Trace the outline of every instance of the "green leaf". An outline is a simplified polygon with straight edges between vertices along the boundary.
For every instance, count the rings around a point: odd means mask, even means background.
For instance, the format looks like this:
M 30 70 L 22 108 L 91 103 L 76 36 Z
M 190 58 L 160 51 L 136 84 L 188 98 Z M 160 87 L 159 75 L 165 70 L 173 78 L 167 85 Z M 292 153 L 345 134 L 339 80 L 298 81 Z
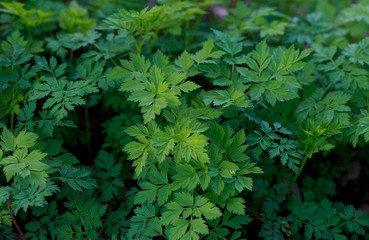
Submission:
M 216 63 L 212 60 L 207 60 L 212 58 L 216 59 L 221 57 L 224 53 L 224 52 L 219 50 L 217 51 L 213 51 L 214 45 L 213 41 L 210 39 L 204 43 L 204 44 L 202 49 L 197 52 L 196 53 L 193 57 L 193 59 L 197 64 L 206 63 Z
M 96 160 L 95 159 L 95 163 L 98 169 L 95 174 L 100 180 L 98 183 L 102 193 L 101 198 L 104 202 L 108 201 L 112 199 L 118 195 L 119 189 L 123 188 L 124 184 L 120 177 L 122 170 L 122 163 L 116 163 L 113 155 L 108 153 L 104 151 L 100 151 Z
M 7 128 L 3 129 L 1 136 L 1 142 L 0 144 L 3 150 L 6 151 L 15 151 L 17 146 L 16 139 L 16 138 Z
M 83 98 L 85 95 L 98 92 L 98 90 L 95 83 L 90 82 L 90 80 L 68 81 L 60 76 L 63 75 L 65 66 L 61 65 L 56 68 L 56 62 L 55 58 L 51 58 L 48 64 L 45 58 L 39 58 L 40 63 L 43 69 L 50 72 L 53 76 L 46 78 L 46 83 L 37 82 L 34 87 L 31 96 L 28 100 L 35 100 L 43 98 L 49 96 L 43 106 L 43 109 L 51 109 L 51 113 L 55 116 L 57 120 L 60 120 L 67 116 L 68 111 L 74 110 L 75 106 L 84 104 L 86 102 Z M 60 77 L 60 79 L 56 78 Z
M 73 167 L 70 165 L 63 165 L 59 170 L 60 175 L 61 175 L 59 179 L 63 182 L 68 184 L 71 188 L 77 191 L 81 191 L 84 189 L 91 189 L 95 187 L 96 185 L 95 181 L 88 176 L 92 173 L 87 169 L 85 168 L 77 168 Z
M 174 185 L 177 185 L 184 189 L 192 190 L 200 183 L 200 179 L 197 171 L 189 164 L 178 164 L 176 167 L 177 174 L 173 176 L 174 181 L 175 179 Z
M 174 68 L 174 65 L 169 65 L 167 57 L 161 54 L 161 57 L 157 57 L 153 64 L 146 60 L 142 57 L 137 55 L 131 55 L 131 61 L 122 61 L 123 67 L 129 71 L 120 70 L 121 76 L 124 80 L 124 81 L 119 90 L 131 93 L 130 94 L 128 100 L 138 102 L 144 117 L 144 122 L 147 123 L 161 113 L 162 109 L 169 107 L 174 107 L 180 105 L 179 97 L 181 92 L 190 92 L 200 87 L 196 84 L 191 82 L 185 81 L 187 76 L 183 73 L 173 72 Z M 118 74 L 114 74 L 114 78 L 116 78 Z M 158 66 L 155 61 L 159 64 Z
M 236 214 L 244 215 L 245 213 L 245 203 L 243 199 L 241 198 L 230 198 L 227 200 L 226 209 L 230 212 Z
M 193 66 L 194 62 L 192 59 L 191 53 L 190 55 L 187 51 L 184 51 L 175 61 L 175 63 L 179 71 L 186 72 Z
M 157 217 L 158 215 L 157 209 L 152 205 L 144 205 L 140 207 L 139 207 L 134 210 L 135 215 L 130 219 L 132 223 L 130 224 L 130 228 L 128 232 L 128 234 L 131 239 L 134 237 L 138 238 L 159 236 L 163 234 L 163 230 Z
M 9 213 L 9 211 L 8 211 L 4 209 L 0 211 L 0 227 L 1 225 L 12 226 L 12 221 L 11 217 Z
M 173 223 L 173 227 L 170 228 L 168 236 L 171 239 L 176 240 L 181 238 L 186 232 L 189 225 L 189 221 L 187 220 L 177 220 Z

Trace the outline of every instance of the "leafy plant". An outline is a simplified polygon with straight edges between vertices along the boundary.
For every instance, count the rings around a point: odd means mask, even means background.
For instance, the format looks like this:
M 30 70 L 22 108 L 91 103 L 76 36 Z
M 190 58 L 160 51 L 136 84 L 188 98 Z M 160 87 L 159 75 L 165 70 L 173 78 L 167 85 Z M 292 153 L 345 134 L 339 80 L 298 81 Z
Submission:
M 0 70 L 0 239 L 168 239 L 172 240 L 259 239 L 368 239 L 369 214 L 364 211 L 367 192 L 369 124 L 368 91 L 369 40 L 366 33 L 368 1 L 253 1 L 193 0 L 127 1 L 106 0 L 78 1 L 37 0 L 18 3 L 6 1 L 1 3 Z

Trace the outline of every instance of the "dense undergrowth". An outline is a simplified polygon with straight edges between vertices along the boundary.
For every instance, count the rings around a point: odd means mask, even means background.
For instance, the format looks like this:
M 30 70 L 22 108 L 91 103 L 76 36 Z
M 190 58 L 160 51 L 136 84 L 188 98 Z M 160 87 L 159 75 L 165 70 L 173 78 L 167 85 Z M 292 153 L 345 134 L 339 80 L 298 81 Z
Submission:
M 207 239 L 332 239 L 368 239 L 369 177 L 368 145 L 369 137 L 369 31 L 369 1 L 324 0 L 320 1 L 224 1 L 220 0 L 188 1 L 146 1 L 92 0 L 86 1 L 29 0 L 20 2 L 10 1 L 1 2 L 0 93 L 0 239 Z

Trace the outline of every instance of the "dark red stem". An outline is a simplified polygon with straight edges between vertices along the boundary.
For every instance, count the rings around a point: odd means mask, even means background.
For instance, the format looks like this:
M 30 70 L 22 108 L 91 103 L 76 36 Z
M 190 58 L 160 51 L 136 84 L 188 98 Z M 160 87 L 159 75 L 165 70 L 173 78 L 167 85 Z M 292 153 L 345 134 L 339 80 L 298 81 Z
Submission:
M 230 7 L 231 8 L 235 8 L 237 4 L 237 1 L 239 0 L 231 0 Z
M 6 200 L 8 206 L 9 212 L 11 216 L 12 220 L 18 231 L 22 239 L 22 240 L 26 240 L 25 236 L 21 229 L 17 223 L 17 222 L 14 216 L 12 211 L 10 201 L 8 197 Z

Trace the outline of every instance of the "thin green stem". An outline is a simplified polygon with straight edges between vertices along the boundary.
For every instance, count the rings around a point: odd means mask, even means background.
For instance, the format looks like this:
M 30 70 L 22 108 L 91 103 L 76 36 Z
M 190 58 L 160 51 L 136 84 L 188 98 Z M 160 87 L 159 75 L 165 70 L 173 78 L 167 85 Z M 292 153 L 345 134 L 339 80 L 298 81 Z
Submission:
M 186 20 L 185 23 L 185 28 L 184 32 L 185 36 L 185 49 L 187 49 L 189 45 L 190 41 L 189 36 L 189 31 L 188 33 L 189 29 L 189 20 Z
M 108 53 L 110 61 L 116 66 L 118 66 L 115 60 L 110 56 L 112 45 L 113 40 L 110 45 L 109 51 Z M 94 47 L 102 53 L 104 52 L 96 43 L 92 44 L 94 45 Z
M 108 54 L 111 61 L 116 67 L 117 65 L 117 64 L 111 55 L 112 47 L 113 47 L 114 37 L 110 43 L 109 50 Z M 96 43 L 95 46 L 97 46 Z M 101 49 L 100 50 L 101 52 Z
M 138 44 L 135 39 L 135 43 L 137 51 L 137 54 L 140 55 L 141 55 L 142 45 L 143 45 L 142 32 L 142 27 L 140 22 L 139 31 Z
M 14 112 L 11 113 L 10 124 L 10 131 L 13 132 L 14 126 Z
M 342 224 L 339 224 L 332 229 L 336 229 L 337 227 L 337 229 L 341 227 L 350 222 L 352 222 L 356 220 L 357 219 L 352 219 L 347 221 L 340 223 Z
M 154 48 L 155 43 L 158 37 L 159 31 L 161 28 L 161 23 L 160 23 L 155 31 L 155 33 L 151 39 L 150 43 L 150 47 L 149 52 L 151 54 Z
M 138 55 L 141 55 L 142 48 L 144 41 L 143 42 L 141 35 L 139 39 L 138 47 L 137 51 Z
M 136 38 L 132 38 L 134 39 L 134 43 L 136 48 L 137 54 L 138 52 L 138 44 Z
M 138 56 L 139 55 L 141 55 L 141 51 L 143 43 L 142 37 L 140 33 L 140 35 L 137 43 L 136 38 L 134 41 L 136 48 Z
M 245 118 L 244 114 L 242 117 L 235 126 L 234 129 L 238 129 L 238 128 L 242 122 Z
M 28 39 L 32 40 L 33 39 L 29 26 L 26 26 L 26 28 Z
M 115 60 L 111 57 L 110 58 L 111 62 L 115 65 L 113 66 L 118 66 L 118 65 Z
M 73 57 L 74 53 L 73 55 L 73 51 L 74 50 L 70 49 L 69 54 L 69 60 L 72 64 L 73 63 L 74 55 Z
M 325 95 L 331 87 L 332 86 L 332 82 L 329 82 L 329 83 L 324 90 L 323 95 Z
M 195 25 L 194 23 L 194 28 L 193 29 L 197 30 L 199 27 L 203 18 L 203 16 L 204 15 L 200 14 L 196 17 Z
M 189 32 L 188 32 L 190 28 L 189 23 L 190 25 L 190 21 L 186 21 L 185 23 L 186 27 L 185 29 L 186 33 L 186 49 L 190 43 L 191 44 L 192 40 L 193 42 L 194 35 L 189 35 Z M 199 14 L 196 19 L 194 24 L 192 28 L 191 26 L 191 29 L 197 30 L 199 27 L 201 23 L 203 16 L 204 15 Z
M 13 132 L 14 126 L 14 109 L 11 109 L 10 125 L 10 131 Z M 15 92 L 14 83 L 12 86 L 12 101 L 13 101 L 12 105 L 13 105 L 15 97 Z
M 87 145 L 89 152 L 91 152 L 91 148 L 90 133 L 90 128 L 89 113 L 87 101 L 87 100 L 86 98 L 85 111 L 85 115 L 86 131 Z
M 297 173 L 289 184 L 288 187 L 289 191 L 291 189 L 293 185 L 296 181 L 300 175 L 306 163 L 308 158 L 306 154 L 305 157 Z
M 287 0 L 286 9 L 286 15 L 290 15 L 291 13 L 291 5 L 292 1 L 291 0 Z

